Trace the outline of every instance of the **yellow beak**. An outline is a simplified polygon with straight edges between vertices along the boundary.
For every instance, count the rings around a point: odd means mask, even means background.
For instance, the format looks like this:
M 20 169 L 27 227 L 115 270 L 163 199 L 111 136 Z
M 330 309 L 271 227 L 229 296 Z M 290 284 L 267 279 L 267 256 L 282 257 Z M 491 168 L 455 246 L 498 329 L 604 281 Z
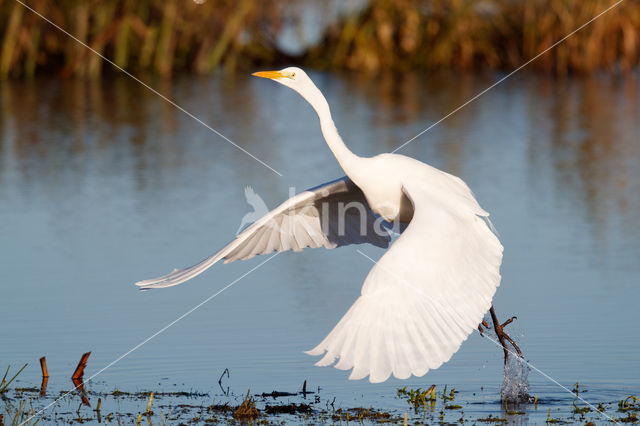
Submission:
M 259 72 L 256 72 L 251 75 L 264 78 L 274 79 L 278 79 L 288 77 L 287 73 L 284 73 L 280 71 L 263 71 Z

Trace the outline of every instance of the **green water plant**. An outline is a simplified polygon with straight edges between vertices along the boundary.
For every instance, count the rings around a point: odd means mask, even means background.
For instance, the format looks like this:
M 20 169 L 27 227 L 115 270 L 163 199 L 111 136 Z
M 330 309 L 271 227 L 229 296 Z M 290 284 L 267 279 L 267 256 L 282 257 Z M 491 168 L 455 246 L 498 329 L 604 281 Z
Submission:
M 420 388 L 407 390 L 407 387 L 399 388 L 397 389 L 397 393 L 398 397 L 405 398 L 410 406 L 411 405 L 416 409 L 427 406 L 427 403 L 435 403 L 436 398 L 435 395 L 435 385 L 433 385 L 424 391 Z

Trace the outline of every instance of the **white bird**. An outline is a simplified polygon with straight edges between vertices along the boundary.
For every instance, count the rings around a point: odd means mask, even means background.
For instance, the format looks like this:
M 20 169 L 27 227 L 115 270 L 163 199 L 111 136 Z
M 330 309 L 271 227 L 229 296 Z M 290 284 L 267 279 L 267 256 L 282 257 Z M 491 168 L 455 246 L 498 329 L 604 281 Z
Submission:
M 448 361 L 483 318 L 491 306 L 493 296 L 499 284 L 503 248 L 488 219 L 489 213 L 482 209 L 463 180 L 419 161 L 402 155 L 385 153 L 369 158 L 357 156 L 346 147 L 335 126 L 326 99 L 304 71 L 294 66 L 278 71 L 258 72 L 252 75 L 271 79 L 296 91 L 311 105 L 318 115 L 323 137 L 347 176 L 297 194 L 249 226 L 219 252 L 191 267 L 158 278 L 135 283 L 143 289 L 174 286 L 191 279 L 222 259 L 227 262 L 273 252 L 323 246 L 333 248 L 350 244 L 368 243 L 387 248 L 391 238 L 379 219 L 406 227 L 400 236 L 373 267 L 366 278 L 360 296 L 324 340 L 308 353 L 312 355 L 324 355 L 315 365 L 324 366 L 334 364 L 337 369 L 352 370 L 349 379 L 359 379 L 369 376 L 370 382 L 384 382 L 391 374 L 400 379 L 422 375 Z

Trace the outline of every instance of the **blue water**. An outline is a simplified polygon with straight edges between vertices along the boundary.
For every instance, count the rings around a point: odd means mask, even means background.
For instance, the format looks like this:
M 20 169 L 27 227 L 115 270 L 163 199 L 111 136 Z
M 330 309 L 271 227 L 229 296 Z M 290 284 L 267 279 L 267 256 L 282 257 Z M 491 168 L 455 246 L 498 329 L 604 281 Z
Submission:
M 289 195 L 290 187 L 302 190 L 343 175 L 322 139 L 313 110 L 295 93 L 273 83 L 241 75 L 210 78 L 179 77 L 173 81 L 148 81 L 157 89 L 280 173 L 281 177 L 127 77 L 117 76 L 94 82 L 48 79 L 25 82 L 0 82 L 0 368 L 30 363 L 16 385 L 38 386 L 41 378 L 37 359 L 46 354 L 50 373 L 49 390 L 68 389 L 70 376 L 82 352 L 93 351 L 84 378 L 94 374 L 267 258 L 216 266 L 186 285 L 142 293 L 132 284 L 200 261 L 232 239 L 242 217 L 251 210 L 243 195 L 249 185 L 273 208 Z M 640 391 L 640 341 L 638 303 L 640 299 L 640 82 L 637 77 L 551 79 L 525 74 L 514 76 L 399 151 L 464 178 L 491 216 L 504 244 L 503 282 L 493 302 L 500 317 L 519 316 L 507 329 L 520 345 L 528 361 L 570 389 L 579 381 L 586 400 L 615 401 Z M 315 359 L 304 354 L 325 336 L 353 302 L 372 263 L 350 246 L 330 251 L 322 249 L 280 254 L 95 377 L 96 386 L 131 390 L 194 389 L 219 395 L 218 378 L 226 367 L 232 374 L 222 382 L 234 394 L 299 390 L 303 382 L 343 405 L 405 410 L 406 402 L 395 397 L 397 387 L 452 386 L 471 402 L 480 396 L 495 409 L 503 377 L 501 350 L 475 332 L 447 364 L 421 378 L 372 385 L 366 381 L 347 381 L 348 372 L 312 366 Z M 495 81 L 498 75 L 392 75 L 373 78 L 350 74 L 310 73 L 330 102 L 338 129 L 352 150 L 363 156 L 391 151 Z M 529 372 L 530 392 L 559 410 L 571 408 L 572 396 L 537 372 Z M 547 408 L 527 414 L 527 420 L 546 419 Z M 384 250 L 365 246 L 364 253 L 377 259 Z M 467 412 L 483 412 L 485 405 L 468 405 Z

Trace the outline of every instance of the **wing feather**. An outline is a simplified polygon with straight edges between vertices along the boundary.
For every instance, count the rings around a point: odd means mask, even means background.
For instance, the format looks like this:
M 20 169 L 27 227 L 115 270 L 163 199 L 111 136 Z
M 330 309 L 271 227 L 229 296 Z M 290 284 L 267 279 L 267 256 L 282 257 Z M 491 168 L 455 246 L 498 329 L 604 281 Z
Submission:
M 358 379 L 368 376 L 371 382 L 382 382 L 392 374 L 398 378 L 406 378 L 412 375 L 421 376 L 447 362 L 471 332 L 475 329 L 490 306 L 492 298 L 500 282 L 499 270 L 502 259 L 502 246 L 496 236 L 480 216 L 489 215 L 478 206 L 471 193 L 461 180 L 445 180 L 448 191 L 455 193 L 454 201 L 437 199 L 422 185 L 409 182 L 403 186 L 403 191 L 412 202 L 414 209 L 413 217 L 406 230 L 374 266 L 366 278 L 361 295 L 325 339 L 308 354 L 324 356 L 316 365 L 327 366 L 338 360 L 334 367 L 353 370 L 349 379 Z
M 268 242 L 269 242 L 269 237 L 267 229 L 263 228 L 258 231 L 256 237 L 256 242 L 253 251 L 256 254 L 265 254 Z
M 180 284 L 198 275 L 222 259 L 227 263 L 236 260 L 245 260 L 259 254 L 290 250 L 299 251 L 306 247 L 324 247 L 329 249 L 350 244 L 368 243 L 387 248 L 390 238 L 388 234 L 379 235 L 374 228 L 375 216 L 361 191 L 347 176 L 307 190 L 294 196 L 240 232 L 235 239 L 218 252 L 189 268 L 174 271 L 164 276 L 135 283 L 143 289 L 161 288 Z M 366 222 L 350 208 L 344 218 L 340 219 L 340 203 L 346 203 L 357 202 L 365 206 Z M 346 235 L 339 235 L 337 221 L 344 220 Z M 249 188 L 250 192 L 252 204 L 262 200 Z M 366 224 L 365 232 L 362 236 L 359 227 L 361 222 Z

